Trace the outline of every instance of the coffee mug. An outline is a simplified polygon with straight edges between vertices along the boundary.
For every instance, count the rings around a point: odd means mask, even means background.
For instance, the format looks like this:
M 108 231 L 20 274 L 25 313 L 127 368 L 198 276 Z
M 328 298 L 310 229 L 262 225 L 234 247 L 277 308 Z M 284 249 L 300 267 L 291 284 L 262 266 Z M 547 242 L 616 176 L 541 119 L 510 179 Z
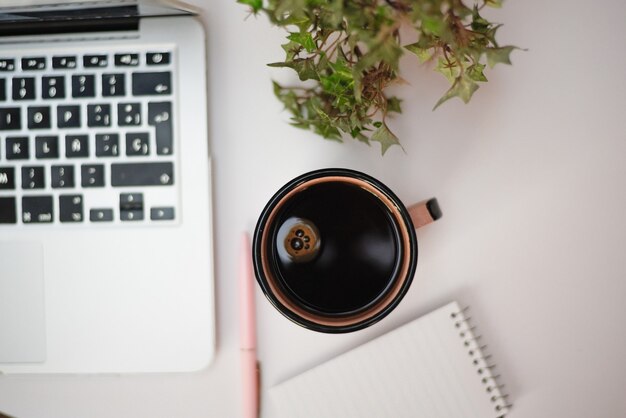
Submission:
M 270 200 L 264 209 L 256 226 L 253 241 L 253 262 L 257 280 L 267 298 L 282 314 L 296 323 L 312 330 L 329 333 L 342 333 L 355 331 L 371 325 L 383 318 L 395 308 L 407 292 L 415 273 L 418 251 L 415 229 L 439 219 L 441 214 L 436 198 L 430 199 L 406 208 L 390 189 L 369 175 L 348 169 L 333 168 L 309 172 L 294 179 L 282 187 Z

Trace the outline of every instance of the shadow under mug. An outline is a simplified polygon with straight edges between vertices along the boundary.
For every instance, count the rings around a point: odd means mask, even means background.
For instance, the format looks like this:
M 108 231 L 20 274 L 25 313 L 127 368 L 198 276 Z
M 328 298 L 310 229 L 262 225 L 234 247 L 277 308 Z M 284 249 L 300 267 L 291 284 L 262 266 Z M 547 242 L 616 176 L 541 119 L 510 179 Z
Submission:
M 309 172 L 294 179 L 282 187 L 269 201 L 258 220 L 253 239 L 253 262 L 257 280 L 267 298 L 285 316 L 300 325 L 312 330 L 329 333 L 351 332 L 370 326 L 390 313 L 399 303 L 410 287 L 416 269 L 418 250 L 415 229 L 439 219 L 442 214 L 435 198 L 407 207 L 384 184 L 370 176 L 353 170 L 334 168 Z

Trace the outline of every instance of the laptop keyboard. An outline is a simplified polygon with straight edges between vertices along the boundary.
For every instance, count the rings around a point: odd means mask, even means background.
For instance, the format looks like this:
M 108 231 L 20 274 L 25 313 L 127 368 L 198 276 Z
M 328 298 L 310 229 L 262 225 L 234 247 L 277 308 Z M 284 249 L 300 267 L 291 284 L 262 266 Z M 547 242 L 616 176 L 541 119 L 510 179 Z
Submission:
M 164 49 L 70 54 L 66 52 L 7 56 L 0 52 L 0 227 L 34 224 L 79 224 L 159 224 L 175 222 L 180 211 L 175 175 L 175 153 L 177 149 L 175 137 L 174 51 Z

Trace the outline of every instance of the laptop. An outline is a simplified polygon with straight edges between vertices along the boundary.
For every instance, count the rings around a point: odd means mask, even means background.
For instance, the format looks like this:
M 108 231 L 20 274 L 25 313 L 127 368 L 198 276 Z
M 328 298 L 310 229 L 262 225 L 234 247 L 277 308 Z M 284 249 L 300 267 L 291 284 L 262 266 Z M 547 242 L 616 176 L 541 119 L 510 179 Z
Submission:
M 205 34 L 202 25 L 189 10 L 131 1 L 106 0 L 59 4 L 22 2 L 9 8 L 3 0 L 0 10 L 0 373 L 115 373 L 188 372 L 204 369 L 213 359 L 215 342 L 213 283 L 211 199 L 211 175 L 207 133 Z

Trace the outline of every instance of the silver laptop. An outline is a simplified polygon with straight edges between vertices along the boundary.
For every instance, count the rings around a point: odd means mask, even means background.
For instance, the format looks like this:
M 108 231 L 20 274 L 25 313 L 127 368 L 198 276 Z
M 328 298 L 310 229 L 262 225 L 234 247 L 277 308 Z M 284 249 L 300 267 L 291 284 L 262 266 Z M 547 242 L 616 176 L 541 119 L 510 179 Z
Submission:
M 214 354 L 214 323 L 210 163 L 207 136 L 205 33 L 201 24 L 190 12 L 130 1 L 109 1 L 5 7 L 6 1 L 0 8 L 0 373 L 123 373 L 196 371 L 208 366 Z

